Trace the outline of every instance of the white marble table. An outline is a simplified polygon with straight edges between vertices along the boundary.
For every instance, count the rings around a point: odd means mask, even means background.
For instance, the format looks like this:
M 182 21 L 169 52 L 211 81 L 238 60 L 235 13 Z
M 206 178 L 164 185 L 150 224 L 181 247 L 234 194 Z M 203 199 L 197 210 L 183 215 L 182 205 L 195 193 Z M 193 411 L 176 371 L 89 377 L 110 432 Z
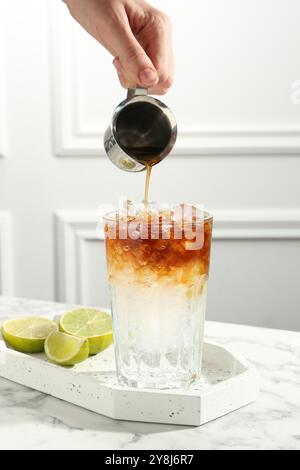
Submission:
M 211 340 L 231 346 L 255 365 L 259 375 L 261 393 L 258 401 L 241 409 L 198 428 L 180 426 L 114 421 L 59 400 L 0 378 L 0 449 L 89 449 L 126 450 L 146 449 L 154 450 L 229 449 L 300 449 L 300 333 L 259 328 L 212 322 L 207 322 L 206 335 Z M 0 324 L 5 318 L 14 317 L 20 314 L 35 314 L 54 315 L 71 306 L 43 302 L 0 297 Z

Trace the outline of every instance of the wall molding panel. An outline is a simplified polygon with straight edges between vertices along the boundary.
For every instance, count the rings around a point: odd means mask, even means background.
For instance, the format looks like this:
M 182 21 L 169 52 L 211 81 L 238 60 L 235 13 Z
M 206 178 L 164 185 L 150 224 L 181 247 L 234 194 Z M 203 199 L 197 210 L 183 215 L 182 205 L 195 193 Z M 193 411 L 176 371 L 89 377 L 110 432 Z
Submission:
M 13 254 L 12 231 L 12 219 L 10 213 L 0 211 L 0 295 L 11 296 L 15 295 L 14 294 L 13 263 Z
M 55 213 L 56 237 L 56 300 L 69 303 L 82 304 L 88 303 L 85 287 L 84 275 L 86 270 L 86 252 L 89 242 L 104 242 L 103 226 L 97 225 L 99 221 L 99 211 L 71 211 L 59 211 Z M 211 210 L 214 217 L 214 226 L 213 237 L 215 241 L 222 240 L 300 240 L 300 210 L 286 210 L 282 209 L 276 210 L 269 209 L 261 210 L 257 209 L 247 210 L 222 210 Z
M 6 140 L 7 138 L 6 133 L 7 129 L 6 120 L 6 104 L 5 81 L 5 51 L 4 44 L 3 33 L 1 25 L 1 17 L 0 20 L 0 158 L 4 158 L 7 154 L 7 144 Z
M 86 303 L 86 298 L 84 286 L 84 275 L 86 264 L 86 259 L 85 255 L 88 243 L 96 241 L 104 243 L 104 234 L 101 226 L 96 227 L 99 220 L 95 211 L 60 211 L 55 214 L 56 252 L 56 301 L 63 301 L 64 298 L 66 302 L 81 304 Z
M 210 210 L 214 217 L 214 230 L 213 237 L 217 240 L 227 240 L 225 239 L 240 240 L 244 239 L 253 240 L 291 240 L 300 239 L 300 209 L 228 209 L 217 210 Z
M 53 70 L 52 84 L 53 88 L 54 108 L 53 119 L 55 153 L 59 156 L 96 156 L 105 155 L 102 142 L 105 129 L 100 129 L 97 123 L 85 123 L 80 114 L 80 104 L 78 100 L 78 82 L 81 78 L 76 75 L 76 53 L 74 27 L 72 18 L 68 16 L 64 6 L 60 4 L 51 6 L 52 11 L 51 31 Z M 249 126 L 243 127 L 185 127 L 179 126 L 179 137 L 172 155 L 274 155 L 283 154 L 296 155 L 300 154 L 300 125 L 283 125 L 279 127 L 271 124 L 262 124 L 254 127 Z

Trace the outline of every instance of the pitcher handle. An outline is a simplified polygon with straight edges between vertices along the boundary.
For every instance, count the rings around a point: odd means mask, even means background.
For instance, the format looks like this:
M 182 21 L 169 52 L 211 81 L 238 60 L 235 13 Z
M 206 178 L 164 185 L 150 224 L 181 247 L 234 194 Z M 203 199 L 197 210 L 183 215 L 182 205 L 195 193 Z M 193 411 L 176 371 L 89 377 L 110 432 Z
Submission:
M 145 88 L 139 87 L 137 86 L 136 88 L 132 88 L 128 89 L 127 94 L 127 99 L 129 100 L 135 97 L 136 96 L 145 96 L 148 94 L 148 90 Z

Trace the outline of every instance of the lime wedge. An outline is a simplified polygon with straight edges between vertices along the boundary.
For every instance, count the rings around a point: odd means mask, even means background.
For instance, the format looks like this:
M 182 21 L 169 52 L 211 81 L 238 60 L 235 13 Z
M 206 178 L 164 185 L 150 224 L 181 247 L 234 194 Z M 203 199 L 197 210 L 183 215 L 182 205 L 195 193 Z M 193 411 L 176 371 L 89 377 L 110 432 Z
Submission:
M 7 343 L 16 350 L 25 353 L 32 353 L 43 352 L 45 340 L 49 333 L 57 328 L 56 323 L 45 318 L 37 317 L 26 317 L 5 321 L 2 326 L 2 335 Z
M 88 339 L 89 343 L 90 353 L 91 355 L 96 354 L 102 351 L 112 344 L 113 339 L 112 334 L 112 322 L 111 317 L 108 313 L 92 308 L 81 308 L 66 313 L 62 316 L 59 323 L 59 327 L 62 332 L 72 335 Z
M 87 359 L 89 355 L 89 344 L 87 340 L 83 338 L 80 338 L 68 335 L 58 331 L 52 331 L 47 338 L 45 342 L 45 352 L 48 359 L 53 362 L 59 365 L 64 366 L 72 366 L 83 361 Z

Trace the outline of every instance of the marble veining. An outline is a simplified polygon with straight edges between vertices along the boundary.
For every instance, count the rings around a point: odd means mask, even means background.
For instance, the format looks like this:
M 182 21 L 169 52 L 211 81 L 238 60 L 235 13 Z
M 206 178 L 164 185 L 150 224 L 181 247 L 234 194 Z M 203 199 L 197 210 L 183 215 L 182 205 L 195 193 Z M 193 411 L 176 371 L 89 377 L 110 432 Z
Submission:
M 200 427 L 191 427 L 120 421 L 110 419 L 0 378 L 0 449 L 124 449 L 128 450 L 141 449 L 170 450 L 185 449 L 300 449 L 300 333 L 212 322 L 206 322 L 206 337 L 210 340 L 233 348 L 255 366 L 260 377 L 260 399 L 254 403 Z M 7 318 L 31 314 L 51 316 L 57 315 L 73 306 L 40 301 L 0 297 L 0 322 Z

